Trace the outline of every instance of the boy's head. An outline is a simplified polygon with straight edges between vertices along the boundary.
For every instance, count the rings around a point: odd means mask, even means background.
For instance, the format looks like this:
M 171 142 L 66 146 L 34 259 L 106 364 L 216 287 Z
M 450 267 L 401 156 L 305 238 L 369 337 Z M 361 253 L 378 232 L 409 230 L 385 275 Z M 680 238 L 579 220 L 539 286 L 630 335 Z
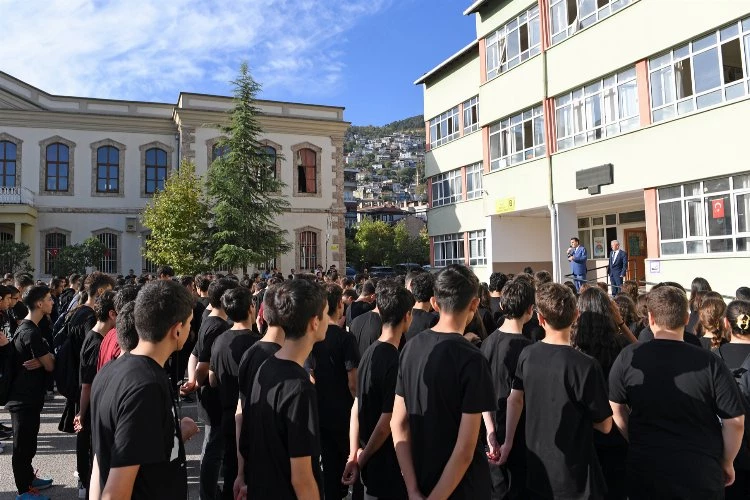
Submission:
M 135 301 L 135 300 L 140 289 L 137 285 L 126 285 L 119 290 L 114 297 L 114 301 L 115 311 L 119 314 L 125 304 Z
M 51 278 L 49 286 L 51 290 L 53 297 L 57 297 L 63 292 L 64 285 L 63 279 L 59 278 Z
M 488 288 L 490 292 L 501 292 L 508 280 L 508 277 L 503 273 L 495 272 L 490 275 L 489 284 Z
M 649 317 L 649 321 L 653 331 L 655 326 L 660 329 L 675 330 L 683 330 L 688 321 L 689 317 L 688 300 L 684 290 L 668 285 L 654 286 L 648 294 L 647 305 Z
M 356 300 L 358 296 L 355 290 L 350 288 L 351 289 L 345 289 L 343 292 L 343 298 L 342 296 L 343 302 L 347 305 L 349 305 Z
M 26 289 L 23 295 L 23 304 L 32 312 L 40 311 L 44 314 L 51 314 L 54 303 L 50 293 L 50 290 L 47 286 L 42 285 L 38 286 L 31 286 Z
M 577 300 L 574 293 L 570 289 L 564 285 L 553 283 L 542 284 L 536 291 L 535 298 L 536 306 L 541 324 L 542 320 L 554 330 L 562 330 L 572 325 L 577 316 Z
M 102 293 L 96 300 L 94 307 L 94 311 L 97 322 L 105 323 L 110 319 L 114 320 L 116 316 L 116 312 L 115 301 L 116 293 L 110 290 Z
M 328 317 L 335 317 L 340 307 L 343 311 L 343 289 L 338 285 L 334 283 L 328 283 L 325 287 L 327 295 L 328 313 Z
M 295 279 L 284 282 L 273 289 L 274 296 L 273 302 L 280 326 L 285 330 L 286 340 L 297 340 L 303 338 L 309 331 L 313 332 L 315 341 L 323 340 L 328 323 L 323 321 L 327 312 L 327 295 L 324 288 L 311 280 L 303 279 Z
M 195 281 L 196 290 L 203 293 L 207 293 L 208 289 L 210 285 L 211 281 L 206 275 L 203 274 L 196 276 Z
M 735 296 L 736 300 L 749 301 L 750 301 L 750 287 L 748 287 L 742 286 L 744 287 L 740 287 L 736 290 L 736 294 Z
M 461 313 L 471 308 L 473 312 L 477 308 L 479 301 L 478 295 L 479 291 L 479 283 L 478 279 L 470 269 L 464 266 L 454 264 L 448 266 L 440 271 L 435 278 L 434 291 L 434 299 L 441 313 L 456 314 Z
M 534 273 L 534 280 L 536 285 L 538 286 L 543 284 L 548 283 L 553 281 L 552 275 L 548 271 L 544 270 L 541 270 Z
M 135 306 L 135 302 L 133 301 L 125 304 L 118 314 L 116 320 L 116 332 L 118 345 L 123 352 L 129 352 L 135 348 L 138 344 L 139 338 L 135 323 L 135 318 L 134 314 Z
M 363 283 L 361 292 L 360 296 L 368 301 L 374 300 L 374 296 L 376 288 L 376 283 L 372 280 L 368 280 Z
M 10 299 L 10 306 L 11 308 L 15 307 L 15 306 L 20 299 L 20 292 L 15 286 L 11 285 L 7 285 L 7 287 L 10 291 L 11 292 Z
M 211 283 L 208 288 L 208 296 L 210 305 L 215 309 L 222 309 L 221 298 L 226 291 L 237 287 L 238 283 L 233 280 L 225 278 L 222 278 Z
M 135 302 L 135 323 L 139 339 L 156 344 L 162 341 L 172 332 L 176 333 L 178 340 L 177 350 L 181 349 L 187 339 L 190 329 L 189 320 L 192 316 L 193 300 L 188 291 L 181 285 L 173 281 L 156 280 L 145 285 L 139 292 Z
M 11 298 L 11 289 L 6 286 L 0 284 L 0 310 L 4 311 L 10 308 Z
M 168 265 L 160 266 L 157 270 L 157 275 L 159 279 L 166 280 L 171 280 L 175 274 L 173 268 Z
M 108 290 L 111 290 L 115 285 L 115 280 L 110 276 L 104 273 L 96 271 L 87 277 L 85 283 L 85 288 L 90 299 L 96 299 L 99 295 Z
M 24 290 L 29 287 L 34 285 L 34 281 L 32 277 L 26 273 L 20 272 L 15 275 L 15 286 L 20 290 Z
M 262 303 L 263 311 L 262 319 L 270 326 L 281 327 L 280 320 L 275 305 L 275 290 L 278 285 L 269 287 L 264 294 Z
M 411 283 L 411 290 L 416 302 L 429 302 L 434 294 L 434 289 L 435 279 L 433 274 L 428 272 L 422 272 L 413 277 Z
M 501 295 L 499 304 L 506 318 L 517 319 L 524 316 L 534 304 L 535 298 L 535 289 L 529 280 L 516 278 L 506 284 Z
M 393 282 L 382 280 L 379 285 L 376 294 L 376 301 L 383 325 L 395 327 L 405 319 L 407 320 L 407 329 L 411 319 L 411 310 L 414 306 L 415 300 L 406 288 Z
M 251 308 L 253 305 L 253 299 L 251 291 L 244 287 L 239 286 L 226 291 L 221 297 L 222 306 L 229 319 L 236 323 L 246 322 L 250 316 Z

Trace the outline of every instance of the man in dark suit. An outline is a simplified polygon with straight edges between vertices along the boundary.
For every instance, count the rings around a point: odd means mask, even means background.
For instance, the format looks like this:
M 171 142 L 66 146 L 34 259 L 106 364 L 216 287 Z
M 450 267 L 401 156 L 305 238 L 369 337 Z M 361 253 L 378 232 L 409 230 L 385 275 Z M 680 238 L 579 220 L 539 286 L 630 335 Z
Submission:
M 624 279 L 627 273 L 628 259 L 626 252 L 620 249 L 620 245 L 618 240 L 613 240 L 611 243 L 611 247 L 610 260 L 608 268 L 612 290 L 612 295 L 616 296 L 619 292 Z

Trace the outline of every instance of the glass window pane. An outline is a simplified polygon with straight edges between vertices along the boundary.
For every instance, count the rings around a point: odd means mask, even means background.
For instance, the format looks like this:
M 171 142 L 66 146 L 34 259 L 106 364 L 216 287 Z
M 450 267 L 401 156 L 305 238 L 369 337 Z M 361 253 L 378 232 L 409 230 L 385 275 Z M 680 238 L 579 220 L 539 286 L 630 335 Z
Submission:
M 101 179 L 102 178 L 106 178 L 107 167 L 105 166 L 99 166 L 97 169 L 97 177 Z
M 661 253 L 664 255 L 678 255 L 684 253 L 684 247 L 682 242 L 672 242 L 668 243 L 661 243 Z
M 58 155 L 59 161 L 67 162 L 69 157 L 69 149 L 66 145 L 59 144 L 58 147 Z
M 688 254 L 692 254 L 705 253 L 704 241 L 687 241 L 686 244 Z
M 67 177 L 62 177 L 64 178 L 60 178 L 58 183 L 59 187 L 59 190 L 63 191 L 67 191 L 68 189 L 68 182 Z
M 745 74 L 743 71 L 741 48 L 739 39 L 735 39 L 721 45 L 723 73 L 723 79 L 725 84 L 744 79 Z
M 670 187 L 661 188 L 658 190 L 659 200 L 665 200 L 677 198 L 681 196 L 681 186 L 672 186 Z
M 708 240 L 708 249 L 709 253 L 718 253 L 733 252 L 733 244 L 732 239 L 721 239 L 717 240 Z
M 97 191 L 101 192 L 105 192 L 107 189 L 107 185 L 106 180 L 102 179 L 99 179 L 97 183 Z
M 736 197 L 737 223 L 737 229 L 738 233 L 750 233 L 750 194 L 738 194 Z
M 109 150 L 109 163 L 114 164 L 120 163 L 119 162 L 119 151 L 118 149 L 114 147 L 110 147 Z
M 660 234 L 662 240 L 667 240 L 683 238 L 682 211 L 680 202 L 659 203 Z
M 685 60 L 677 61 L 674 65 L 674 70 L 676 89 L 676 94 L 678 100 L 693 95 L 693 87 L 691 71 L 691 63 L 690 59 L 683 59 Z
M 685 197 L 692 196 L 697 196 L 702 193 L 701 184 L 699 181 L 694 183 L 690 183 L 683 186 L 684 192 Z
M 605 216 L 605 223 L 608 225 L 613 225 L 617 224 L 617 218 L 616 214 L 610 214 Z
M 721 73 L 719 67 L 718 49 L 715 47 L 711 49 L 693 56 L 693 60 L 695 76 L 695 92 L 700 93 L 718 87 L 721 83 Z
M 721 103 L 722 99 L 722 92 L 720 89 L 703 95 L 696 98 L 697 108 L 700 109 L 711 106 Z
M 733 176 L 733 185 L 734 189 L 741 189 L 750 188 L 750 175 L 746 174 L 741 175 Z
M 745 237 L 743 238 L 738 238 L 734 241 L 736 241 L 736 251 L 739 252 L 746 252 L 750 250 L 750 238 Z
M 704 218 L 702 208 L 702 204 L 700 200 L 687 200 L 686 205 L 687 235 L 688 237 L 703 236 L 705 235 L 704 224 Z
M 708 222 L 708 236 L 719 236 L 732 234 L 732 209 L 729 194 L 706 198 L 705 202 L 705 206 Z
M 704 189 L 702 190 L 706 193 L 711 193 L 729 190 L 729 177 L 714 179 L 708 180 L 703 182 Z
M 97 162 L 100 163 L 106 163 L 107 159 L 107 148 L 103 147 L 99 147 L 97 151 Z
M 716 33 L 714 32 L 692 43 L 693 51 L 699 51 L 717 43 Z

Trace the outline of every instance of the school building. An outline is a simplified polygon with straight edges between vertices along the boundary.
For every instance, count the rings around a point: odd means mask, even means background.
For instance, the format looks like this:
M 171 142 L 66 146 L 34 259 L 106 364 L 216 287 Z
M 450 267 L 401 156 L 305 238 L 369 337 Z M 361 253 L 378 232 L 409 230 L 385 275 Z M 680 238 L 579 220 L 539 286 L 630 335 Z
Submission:
M 181 92 L 175 103 L 156 103 L 58 96 L 50 94 L 0 71 L 0 241 L 9 240 L 28 244 L 32 251 L 31 262 L 37 277 L 49 278 L 55 258 L 63 247 L 96 235 L 108 249 L 97 269 L 112 274 L 155 272 L 155 265 L 142 257 L 142 248 L 150 233 L 139 220 L 143 209 L 183 159 L 193 161 L 198 175 L 204 175 L 216 155 L 221 154 L 219 124 L 226 124 L 233 99 L 229 97 Z M 277 266 L 283 273 L 334 264 L 341 270 L 345 265 L 344 231 L 345 227 L 343 144 L 347 127 L 341 107 L 258 100 L 262 140 L 270 154 L 276 154 L 276 175 L 287 185 L 282 191 L 292 205 L 277 221 L 294 250 L 270 262 L 257 264 L 260 269 Z
M 423 85 L 427 143 L 426 165 L 430 208 L 428 220 L 433 266 L 461 263 L 472 266 L 483 281 L 494 271 L 519 272 L 525 266 L 552 271 L 557 281 L 570 272 L 566 254 L 571 236 L 578 236 L 589 254 L 589 279 L 604 278 L 610 241 L 617 238 L 630 257 L 629 277 L 654 282 L 669 280 L 688 286 L 695 275 L 705 276 L 716 290 L 732 296 L 737 286 L 750 284 L 746 270 L 750 268 L 750 155 L 747 148 L 750 114 L 750 3 L 739 0 L 537 0 L 477 0 L 463 12 L 476 19 L 476 39 L 414 82 Z

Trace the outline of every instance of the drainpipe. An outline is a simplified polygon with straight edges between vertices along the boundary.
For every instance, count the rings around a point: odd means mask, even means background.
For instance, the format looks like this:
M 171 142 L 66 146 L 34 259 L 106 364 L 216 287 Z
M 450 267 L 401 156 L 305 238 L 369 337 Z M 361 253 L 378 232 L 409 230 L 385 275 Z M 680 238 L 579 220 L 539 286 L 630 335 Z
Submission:
M 181 134 L 179 126 L 178 128 L 178 132 L 175 136 L 175 137 L 177 144 L 176 150 L 177 152 L 177 157 L 176 168 L 177 172 L 179 172 L 181 164 L 180 152 L 181 140 Z
M 554 192 L 552 166 L 551 155 L 549 151 L 551 144 L 547 144 L 547 150 L 548 154 L 546 155 L 547 165 L 548 205 L 547 205 L 550 216 L 551 246 L 553 280 L 557 282 L 562 282 L 563 272 L 560 265 L 559 230 L 559 224 L 557 208 L 554 202 Z M 541 52 L 543 71 L 543 92 L 545 103 L 548 96 L 548 76 L 547 51 L 546 49 Z M 553 140 L 554 134 L 550 123 L 545 124 L 549 132 L 548 139 Z

